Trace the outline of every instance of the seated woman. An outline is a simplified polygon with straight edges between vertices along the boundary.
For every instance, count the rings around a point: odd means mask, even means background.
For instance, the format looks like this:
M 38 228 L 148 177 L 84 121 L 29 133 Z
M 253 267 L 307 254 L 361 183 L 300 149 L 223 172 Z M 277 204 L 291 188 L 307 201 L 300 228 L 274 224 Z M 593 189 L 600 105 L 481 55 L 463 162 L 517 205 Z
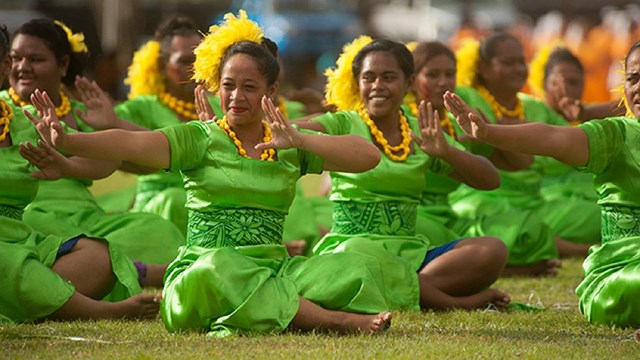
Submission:
M 35 231 L 21 220 L 25 206 L 35 197 L 39 181 L 31 175 L 32 168 L 19 154 L 19 144 L 28 141 L 36 142 L 39 137 L 34 127 L 18 109 L 0 98 L 0 159 L 3 165 L 0 172 L 0 272 L 2 279 L 2 290 L 0 294 L 0 322 L 24 322 L 48 319 L 68 320 L 118 318 L 150 318 L 156 316 L 159 308 L 159 298 L 151 294 L 141 294 L 137 272 L 132 262 L 114 245 L 108 244 L 101 239 L 89 238 L 69 228 L 65 236 L 48 235 Z M 11 67 L 11 58 L 9 54 L 9 36 L 5 27 L 0 25 L 0 83 Z
M 540 123 L 504 126 L 484 123 L 459 97 L 448 93 L 445 98 L 448 109 L 457 116 L 458 123 L 473 138 L 501 148 L 533 154 L 547 156 L 594 175 L 594 185 L 598 193 L 602 224 L 602 244 L 592 246 L 583 266 L 585 278 L 577 289 L 580 311 L 590 322 L 614 325 L 621 327 L 640 327 L 640 307 L 636 299 L 640 296 L 639 255 L 640 226 L 638 220 L 640 216 L 640 195 L 637 184 L 640 168 L 637 160 L 640 155 L 638 147 L 640 128 L 640 42 L 636 42 L 630 49 L 625 59 L 624 102 L 627 108 L 626 116 L 587 122 L 576 127 L 556 126 Z
M 368 333 L 379 332 L 387 327 L 391 318 L 379 274 L 382 270 L 374 258 L 355 254 L 326 255 L 312 258 L 290 257 L 281 242 L 284 217 L 295 191 L 295 181 L 306 173 L 333 170 L 360 172 L 373 167 L 381 160 L 375 148 L 359 136 L 330 137 L 297 131 L 283 119 L 270 100 L 277 92 L 279 67 L 275 57 L 262 45 L 263 33 L 241 10 L 239 18 L 227 13 L 224 25 L 211 27 L 209 34 L 195 51 L 194 76 L 212 91 L 219 90 L 225 116 L 216 122 L 192 122 L 172 126 L 155 131 L 129 131 L 116 129 L 93 133 L 66 134 L 55 118 L 51 103 L 46 96 L 41 96 L 42 121 L 32 118 L 43 137 L 62 150 L 99 159 L 123 160 L 158 169 L 181 170 L 188 195 L 189 223 L 187 242 L 167 271 L 161 311 L 164 323 L 169 331 L 191 330 L 209 332 L 215 336 L 266 331 L 281 331 L 287 328 L 334 330 L 342 333 L 361 332 Z M 347 273 L 340 271 L 346 266 L 353 270 Z M 327 274 L 341 274 L 339 278 Z
M 487 289 L 498 278 L 504 267 L 507 253 L 504 243 L 493 237 L 461 239 L 436 247 L 428 238 L 415 235 L 416 208 L 425 185 L 424 176 L 427 171 L 447 175 L 478 188 L 491 189 L 499 185 L 499 175 L 487 159 L 465 152 L 448 143 L 430 104 L 421 104 L 418 120 L 401 112 L 403 99 L 414 79 L 413 60 L 409 51 L 404 45 L 391 41 L 362 37 L 347 45 L 338 62 L 338 68 L 328 73 L 327 99 L 342 111 L 326 114 L 299 125 L 334 135 L 353 134 L 362 136 L 379 148 L 382 160 L 376 168 L 360 174 L 349 174 L 337 171 L 331 172 L 333 212 L 333 228 L 314 248 L 316 254 L 339 253 L 363 253 L 375 256 L 387 268 L 385 282 L 395 307 L 416 310 L 422 309 L 483 308 L 492 303 L 501 308 L 509 304 L 509 295 L 494 289 Z M 401 263 L 400 272 L 390 272 Z M 406 292 L 407 283 L 413 291 Z

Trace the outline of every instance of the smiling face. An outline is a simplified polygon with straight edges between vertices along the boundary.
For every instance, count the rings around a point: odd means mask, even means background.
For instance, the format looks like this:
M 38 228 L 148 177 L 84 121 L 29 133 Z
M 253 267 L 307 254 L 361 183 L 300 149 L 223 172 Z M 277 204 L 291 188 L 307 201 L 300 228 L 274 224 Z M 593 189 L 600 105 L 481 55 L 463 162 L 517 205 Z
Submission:
M 434 57 L 425 63 L 418 73 L 416 79 L 416 90 L 418 101 L 423 100 L 430 101 L 435 109 L 440 109 L 444 108 L 444 103 L 443 96 L 446 91 L 454 92 L 456 85 L 456 66 L 455 61 L 445 54 L 441 54 Z
M 195 34 L 190 35 L 175 35 L 171 40 L 167 62 L 164 67 L 164 73 L 167 79 L 167 86 L 170 92 L 175 92 L 175 95 L 192 96 L 196 86 L 195 82 L 191 80 L 193 65 L 195 58 L 193 51 L 196 46 L 200 43 L 200 37 Z
M 567 97 L 578 100 L 582 98 L 583 88 L 584 90 L 583 74 L 580 68 L 573 63 L 564 61 L 566 62 L 559 62 L 552 66 L 545 80 L 544 88 L 548 105 L 557 111 L 561 108 L 558 104 L 560 100 L 559 94 L 564 92 L 559 90 L 563 81 L 565 89 L 564 91 Z
M 358 77 L 358 81 L 360 97 L 372 119 L 383 121 L 388 118 L 395 118 L 399 111 L 404 97 L 413 79 L 407 79 L 396 59 L 390 52 L 384 51 L 372 51 L 366 55 L 362 62 L 362 69 Z
M 58 62 L 54 53 L 45 43 L 42 39 L 34 36 L 22 34 L 18 34 L 13 40 L 10 53 L 12 61 L 12 65 L 9 77 L 10 83 L 16 92 L 23 100 L 27 101 L 35 89 L 47 91 L 52 97 L 56 98 L 60 88 L 62 76 L 66 73 L 69 61 L 68 58 L 64 58 L 61 64 Z
M 261 100 L 264 95 L 271 98 L 276 94 L 278 83 L 268 85 L 267 77 L 260 72 L 257 61 L 252 57 L 246 54 L 240 53 L 229 58 L 221 69 L 220 90 L 221 105 L 227 116 L 227 120 L 232 124 L 240 126 L 250 124 L 259 123 L 263 117 L 261 105 Z
M 520 44 L 516 40 L 510 39 L 505 39 L 500 41 L 496 44 L 494 56 L 487 62 L 480 61 L 480 72 L 484 80 L 485 84 L 490 90 L 497 89 L 514 94 L 520 91 L 525 84 L 528 74 L 523 50 Z
M 625 81 L 624 86 L 626 98 L 633 114 L 636 118 L 640 119 L 640 46 L 631 52 L 627 59 L 625 69 Z

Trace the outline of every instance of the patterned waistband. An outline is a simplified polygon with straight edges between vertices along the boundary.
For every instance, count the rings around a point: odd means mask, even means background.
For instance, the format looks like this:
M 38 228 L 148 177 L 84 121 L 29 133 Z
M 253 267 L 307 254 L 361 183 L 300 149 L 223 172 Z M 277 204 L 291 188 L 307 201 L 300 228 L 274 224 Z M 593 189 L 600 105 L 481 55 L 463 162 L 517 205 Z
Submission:
M 415 203 L 397 201 L 366 203 L 335 201 L 333 204 L 333 227 L 330 231 L 341 234 L 363 234 L 361 233 L 388 235 L 414 235 L 416 226 L 417 206 Z
M 628 237 L 640 236 L 640 209 L 636 209 L 625 207 L 607 207 L 601 211 L 602 219 L 602 242 L 604 243 L 613 240 Z
M 11 218 L 18 220 L 22 220 L 23 215 L 24 211 L 22 208 L 18 208 L 4 205 L 0 205 L 0 216 L 3 216 Z
M 219 209 L 209 212 L 190 211 L 187 238 L 187 246 L 194 245 L 209 248 L 244 246 L 250 245 L 281 244 L 284 221 L 284 214 L 278 211 L 254 209 L 240 208 L 238 209 Z

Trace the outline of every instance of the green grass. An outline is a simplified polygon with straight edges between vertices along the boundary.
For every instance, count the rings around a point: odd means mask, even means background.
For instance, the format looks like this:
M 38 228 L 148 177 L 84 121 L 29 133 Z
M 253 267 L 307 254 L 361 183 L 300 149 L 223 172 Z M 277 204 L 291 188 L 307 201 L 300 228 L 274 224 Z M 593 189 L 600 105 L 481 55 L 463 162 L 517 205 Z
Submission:
M 14 359 L 27 358 L 113 358 L 117 359 L 194 358 L 255 358 L 264 359 L 296 358 L 303 359 L 368 358 L 420 359 L 425 358 L 498 358 L 546 358 L 612 359 L 640 358 L 640 344 L 634 340 L 635 329 L 622 329 L 609 326 L 588 324 L 579 313 L 574 289 L 581 279 L 580 260 L 566 260 L 559 276 L 552 278 L 527 279 L 501 279 L 496 286 L 510 293 L 513 300 L 544 306 L 544 311 L 502 313 L 490 310 L 470 312 L 457 311 L 445 313 L 395 313 L 392 328 L 379 336 L 341 336 L 329 334 L 301 334 L 295 333 L 273 334 L 217 339 L 201 334 L 170 334 L 166 332 L 160 320 L 135 322 L 127 321 L 114 321 L 26 324 L 0 327 L 0 358 Z

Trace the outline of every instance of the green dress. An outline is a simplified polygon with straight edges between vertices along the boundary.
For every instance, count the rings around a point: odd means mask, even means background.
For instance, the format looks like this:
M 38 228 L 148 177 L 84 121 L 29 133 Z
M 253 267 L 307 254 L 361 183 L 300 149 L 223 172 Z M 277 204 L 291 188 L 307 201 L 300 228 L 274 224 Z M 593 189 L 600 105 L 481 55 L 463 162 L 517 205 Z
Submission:
M 602 244 L 592 246 L 586 259 L 583 264 L 585 278 L 575 291 L 580 298 L 579 309 L 590 322 L 637 328 L 640 324 L 640 305 L 637 301 L 640 297 L 640 189 L 637 182 L 640 177 L 640 166 L 638 160 L 640 156 L 640 125 L 636 119 L 618 117 L 584 123 L 578 126 L 588 135 L 589 157 L 587 165 L 580 169 L 594 175 L 594 184 L 599 197 L 598 203 L 602 210 Z
M 39 182 L 29 174 L 35 170 L 18 152 L 18 144 L 28 141 L 34 143 L 40 138 L 30 121 L 20 112 L 20 108 L 14 108 L 14 117 L 9 126 L 12 146 L 0 148 L 0 161 L 3 165 L 0 169 L 0 276 L 2 287 L 0 294 L 0 318 L 0 322 L 19 322 L 34 321 L 50 315 L 66 303 L 75 292 L 75 287 L 52 270 L 60 245 L 68 240 L 82 234 L 75 229 L 67 229 L 65 236 L 46 235 L 36 231 L 21 220 L 23 211 L 36 195 Z M 140 293 L 136 270 L 132 263 L 116 246 L 109 245 L 113 271 L 117 279 L 114 288 L 107 298 L 114 301 L 121 300 Z
M 133 205 L 132 211 L 156 214 L 172 222 L 186 235 L 188 215 L 185 205 L 186 201 L 186 193 L 183 186 L 181 177 L 179 173 L 166 171 L 159 171 L 152 174 L 138 175 L 137 180 L 136 196 Z M 174 111 L 162 103 L 156 95 L 147 95 L 137 97 L 122 103 L 115 107 L 116 114 L 121 118 L 151 130 L 182 123 Z M 210 96 L 210 103 L 216 110 L 219 103 Z
M 161 313 L 166 328 L 170 331 L 195 330 L 221 336 L 237 333 L 280 331 L 286 329 L 298 311 L 299 295 L 327 309 L 364 313 L 377 313 L 388 309 L 381 280 L 381 269 L 375 258 L 359 255 L 343 254 L 311 257 L 289 257 L 285 247 L 281 244 L 284 217 L 295 194 L 296 181 L 304 174 L 321 172 L 323 163 L 322 159 L 310 153 L 296 149 L 277 149 L 277 161 L 269 162 L 240 157 L 233 142 L 215 122 L 204 122 L 192 122 L 161 129 L 168 139 L 171 151 L 171 171 L 181 171 L 188 196 L 189 221 L 187 242 L 166 272 Z M 341 271 L 347 266 L 350 272 Z
M 184 244 L 184 237 L 178 228 L 170 222 L 156 215 L 141 213 L 108 214 L 97 204 L 96 200 L 89 190 L 90 181 L 79 179 L 64 178 L 54 181 L 43 181 L 40 185 L 35 199 L 25 208 L 23 219 L 28 225 L 43 233 L 65 236 L 70 231 L 84 234 L 89 237 L 105 238 L 108 242 L 118 245 L 130 258 L 147 263 L 167 263 L 173 260 L 177 254 L 178 247 Z M 80 131 L 92 131 L 90 127 L 76 116 Z M 78 102 L 71 100 L 72 111 L 75 115 L 75 109 L 81 106 Z M 7 91 L 3 91 L 0 97 L 7 98 Z M 28 110 L 35 111 L 29 104 Z
M 420 291 L 417 273 L 420 269 L 428 251 L 435 247 L 427 237 L 415 234 L 417 214 L 416 210 L 421 194 L 425 187 L 424 174 L 428 171 L 443 175 L 450 173 L 452 169 L 449 164 L 439 159 L 430 157 L 412 143 L 413 151 L 404 162 L 395 162 L 383 154 L 381 161 L 374 169 L 358 174 L 331 172 L 332 188 L 330 198 L 333 203 L 333 223 L 330 232 L 322 238 L 314 248 L 314 253 L 319 254 L 348 252 L 369 254 L 377 258 L 385 271 L 385 285 L 390 298 L 394 300 L 393 308 L 412 310 L 420 310 L 419 299 Z M 312 120 L 323 125 L 328 134 L 353 134 L 361 136 L 373 143 L 368 127 L 355 111 L 342 111 L 335 113 L 328 113 Z M 408 117 L 411 129 L 415 133 L 419 132 L 416 118 Z

